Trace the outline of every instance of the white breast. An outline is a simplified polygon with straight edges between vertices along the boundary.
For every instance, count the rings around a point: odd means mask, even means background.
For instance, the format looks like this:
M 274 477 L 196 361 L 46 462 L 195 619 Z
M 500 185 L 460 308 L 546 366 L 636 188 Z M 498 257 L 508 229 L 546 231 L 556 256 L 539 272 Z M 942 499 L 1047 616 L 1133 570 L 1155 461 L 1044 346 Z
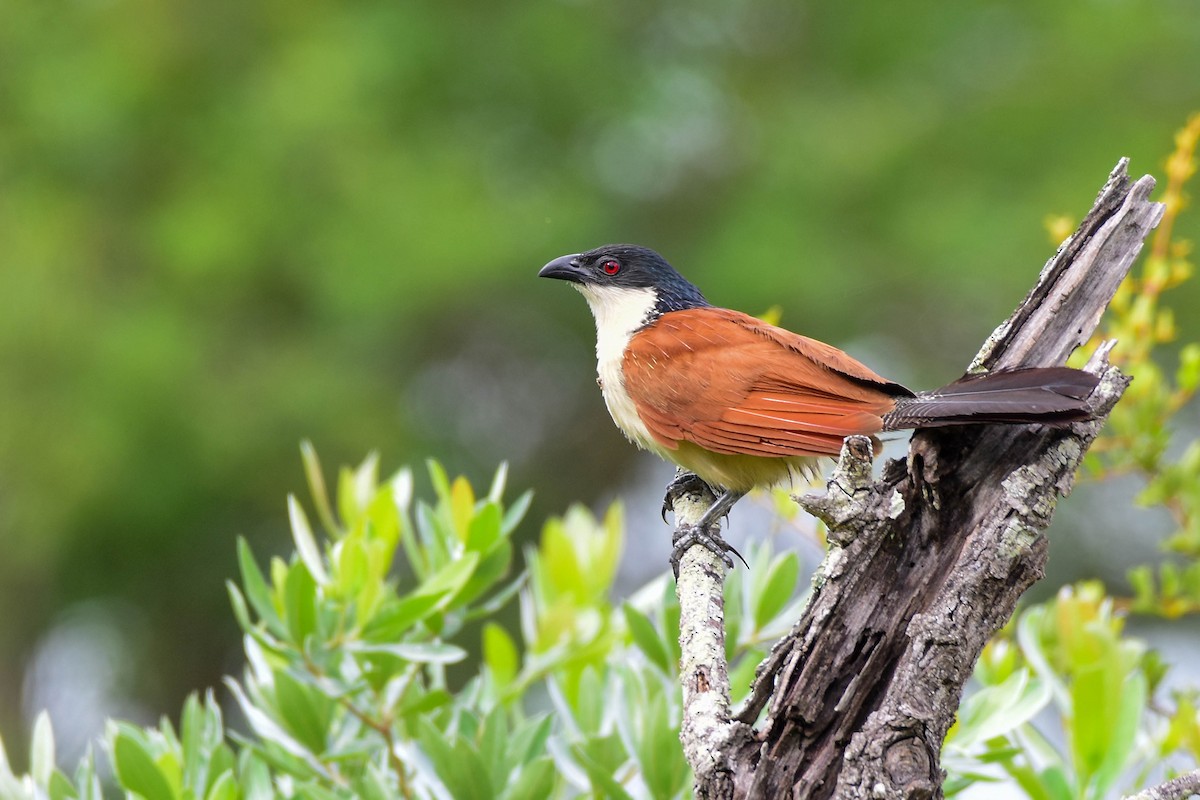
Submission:
M 656 292 L 650 288 L 634 288 L 575 284 L 587 301 L 595 319 L 597 328 L 597 371 L 605 402 L 612 418 L 628 439 L 642 448 L 661 454 L 663 449 L 653 438 L 638 416 L 633 402 L 626 390 L 622 369 L 623 355 L 632 334 L 648 320 L 657 301 Z

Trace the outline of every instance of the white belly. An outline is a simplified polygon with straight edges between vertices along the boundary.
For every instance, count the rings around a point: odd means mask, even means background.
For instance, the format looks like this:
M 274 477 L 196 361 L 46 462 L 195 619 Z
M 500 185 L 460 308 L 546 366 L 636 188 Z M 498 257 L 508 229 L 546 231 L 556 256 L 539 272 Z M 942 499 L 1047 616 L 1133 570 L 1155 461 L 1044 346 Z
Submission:
M 625 388 L 622 366 L 625 349 L 632 334 L 649 319 L 657 298 L 653 290 L 589 285 L 576 285 L 587 301 L 596 321 L 597 329 L 597 372 L 605 403 L 614 422 L 630 441 L 642 448 L 661 455 L 666 451 L 656 442 L 638 416 L 633 402 Z
M 606 405 L 614 422 L 629 440 L 641 448 L 661 455 L 665 449 L 655 441 L 639 417 L 634 404 L 625 387 L 620 358 L 598 361 L 597 373 Z

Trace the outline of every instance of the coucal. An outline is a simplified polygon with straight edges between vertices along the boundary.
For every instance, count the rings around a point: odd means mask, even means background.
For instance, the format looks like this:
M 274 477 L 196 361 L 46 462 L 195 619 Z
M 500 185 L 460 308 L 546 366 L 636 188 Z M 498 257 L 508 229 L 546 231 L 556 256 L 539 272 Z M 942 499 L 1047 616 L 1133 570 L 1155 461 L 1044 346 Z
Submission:
M 856 434 L 871 436 L 886 431 L 977 423 L 1062 423 L 1089 418 L 1087 399 L 1099 380 L 1090 373 L 1063 367 L 1033 368 L 966 376 L 940 389 L 919 394 L 881 376 L 842 351 L 736 311 L 715 307 L 661 256 L 647 247 L 616 243 L 555 259 L 543 267 L 538 276 L 569 281 L 583 294 L 596 320 L 598 381 L 612 419 L 631 442 L 693 473 L 712 487 L 719 498 L 675 551 L 700 540 L 728 561 L 726 544 L 708 530 L 749 490 L 780 484 L 794 475 L 814 476 L 819 458 L 838 456 L 844 438 Z

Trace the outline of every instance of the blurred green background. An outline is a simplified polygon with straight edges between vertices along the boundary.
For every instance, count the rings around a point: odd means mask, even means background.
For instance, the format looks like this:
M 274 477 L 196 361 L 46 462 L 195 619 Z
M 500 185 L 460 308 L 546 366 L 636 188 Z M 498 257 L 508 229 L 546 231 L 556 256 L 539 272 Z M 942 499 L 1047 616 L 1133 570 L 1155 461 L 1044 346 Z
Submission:
M 304 491 L 297 444 L 310 437 L 329 469 L 378 448 L 388 469 L 433 455 L 479 482 L 508 458 L 514 487 L 538 492 L 530 524 L 570 502 L 609 498 L 642 460 L 611 426 L 593 382 L 591 320 L 580 297 L 534 275 L 549 258 L 617 240 L 656 247 L 718 303 L 758 313 L 778 303 L 786 326 L 849 348 L 889 375 L 925 388 L 955 377 L 1054 250 L 1042 225 L 1048 213 L 1082 215 L 1119 156 L 1132 156 L 1134 173 L 1159 172 L 1174 130 L 1200 105 L 1200 7 L 1192 0 L 913 4 L 755 0 L 285 3 L 218 0 L 0 2 L 0 732 L 21 740 L 35 708 L 50 704 L 82 725 L 103 712 L 141 719 L 177 709 L 184 694 L 238 667 L 240 651 L 222 582 L 235 573 L 234 537 L 246 535 L 260 555 L 287 547 L 284 494 Z M 1194 284 L 1172 298 L 1187 337 L 1200 336 Z M 1200 239 L 1194 214 L 1179 235 Z

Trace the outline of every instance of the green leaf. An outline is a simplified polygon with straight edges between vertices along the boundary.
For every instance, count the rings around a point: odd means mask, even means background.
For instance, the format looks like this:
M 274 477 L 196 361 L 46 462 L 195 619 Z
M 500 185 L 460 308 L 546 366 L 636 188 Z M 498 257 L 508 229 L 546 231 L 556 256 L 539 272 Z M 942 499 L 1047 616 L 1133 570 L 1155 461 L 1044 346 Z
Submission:
M 388 605 L 369 622 L 363 632 L 363 637 L 369 641 L 394 641 L 404 637 L 414 626 L 436 610 L 448 595 L 447 590 L 439 593 L 417 594 L 409 595 Z
M 414 717 L 428 712 L 449 704 L 453 701 L 454 697 L 444 689 L 436 689 L 423 693 L 412 691 L 405 696 L 402 702 L 396 709 L 396 715 L 406 720 L 411 724 Z
M 555 789 L 557 772 L 554 762 L 550 757 L 544 756 L 522 764 L 516 778 L 508 787 L 503 796 L 509 800 L 537 800 L 550 797 Z
M 744 700 L 749 694 L 755 675 L 755 671 L 767 654 L 759 648 L 748 648 L 737 660 L 731 668 L 729 674 L 731 693 L 731 700 L 736 704 Z
M 328 535 L 335 537 L 343 535 L 334 518 L 327 489 L 319 460 L 314 447 L 308 439 L 302 441 L 300 447 L 303 466 L 310 491 L 319 518 Z
M 1178 388 L 1186 392 L 1191 392 L 1200 388 L 1200 343 L 1189 343 L 1182 348 L 1179 355 L 1179 366 L 1176 376 L 1176 383 Z
M 441 594 L 453 599 L 468 584 L 480 562 L 480 554 L 476 552 L 465 552 L 461 557 L 448 563 L 414 591 L 414 594 Z
M 1045 788 L 1051 800 L 1074 800 L 1076 794 L 1068 778 L 1064 767 L 1060 764 L 1055 764 L 1042 770 L 1040 774 L 1041 783 Z
M 949 744 L 958 749 L 966 751 L 978 744 L 1009 733 L 1030 720 L 1051 701 L 1051 692 L 1045 681 L 1032 677 L 1030 671 L 1023 668 L 1016 671 L 1000 684 L 986 687 L 970 695 L 962 705 L 953 738 Z
M 167 779 L 156 764 L 151 754 L 144 749 L 142 744 L 123 730 L 114 737 L 112 748 L 114 764 L 119 782 L 123 789 L 140 795 L 147 800 L 174 800 L 175 796 Z
M 368 555 L 361 539 L 356 537 L 347 539 L 337 544 L 334 550 L 333 569 L 337 597 L 345 598 L 357 598 L 367 582 L 371 579 Z M 370 588 L 376 592 L 378 584 Z
M 667 650 L 649 618 L 629 604 L 625 603 L 622 610 L 631 635 L 635 643 L 652 664 L 656 665 L 665 674 L 669 675 L 673 673 Z
M 504 460 L 498 466 L 486 498 L 496 505 L 500 503 L 506 486 L 508 474 L 508 463 Z
M 94 758 L 91 748 L 89 747 L 76 770 L 74 777 L 78 793 L 78 800 L 104 800 L 102 788 L 95 769 Z M 0 745 L 0 781 L 4 776 L 3 749 Z
M 244 597 L 233 581 L 227 581 L 226 586 L 234 616 L 240 628 L 248 635 L 260 633 L 250 617 L 249 610 Z
M 1005 771 L 1031 800 L 1056 800 L 1056 797 L 1044 781 L 1045 772 L 1039 773 L 1025 764 L 1004 764 Z M 1061 800 L 1070 800 L 1069 796 Z
M 448 608 L 458 608 L 471 603 L 489 590 L 508 573 L 512 558 L 512 544 L 502 538 L 481 561 L 470 580 L 454 598 Z
M 800 569 L 799 557 L 794 553 L 789 552 L 773 561 L 759 590 L 753 612 L 754 623 L 756 630 L 762 630 L 786 607 L 795 591 Z
M 399 515 L 406 515 L 411 505 L 413 493 L 413 479 L 411 470 L 406 467 L 397 471 L 389 483 L 391 501 Z
M 360 517 L 362 512 L 369 506 L 379 484 L 379 453 L 371 451 L 354 472 L 354 476 L 350 485 L 353 495 L 355 518 Z
M 295 679 L 291 674 L 283 670 L 275 672 L 275 695 L 277 709 L 288 729 L 306 748 L 315 754 L 322 754 L 326 749 L 329 715 L 328 699 Z
M 455 800 L 493 800 L 496 794 L 477 752 L 457 736 L 453 745 L 446 741 L 446 734 L 422 718 L 417 724 L 419 744 L 432 763 L 437 774 Z
M 429 459 L 426 463 L 428 472 L 436 495 L 439 499 L 444 501 L 450 499 L 451 495 L 450 481 L 446 472 L 442 465 L 437 460 Z
M 257 704 L 252 702 L 240 685 L 234 681 L 227 678 L 226 683 L 238 704 L 249 725 L 265 744 L 275 745 L 285 753 L 297 759 L 315 773 L 329 778 L 329 772 L 302 743 L 289 733 Z M 270 756 L 270 750 L 265 748 L 259 751 L 262 756 Z
M 74 800 L 81 797 L 81 792 L 78 792 L 68 777 L 56 768 L 51 774 L 47 790 L 50 800 Z
M 492 502 L 487 502 L 480 508 L 476 512 L 468 524 L 465 545 L 467 550 L 477 551 L 484 554 L 490 552 L 502 539 L 502 520 L 501 511 L 498 505 Z
M 635 800 L 613 776 L 614 770 L 620 764 L 615 764 L 611 767 L 596 761 L 592 756 L 591 749 L 584 746 L 576 745 L 573 750 L 576 760 L 585 771 L 592 783 L 593 794 L 611 800 Z M 617 737 L 604 737 L 610 741 Z
M 290 524 L 297 551 L 301 559 L 307 567 L 310 574 L 317 584 L 323 586 L 329 584 L 329 578 L 324 566 L 323 558 L 303 509 L 299 503 L 293 495 L 289 495 L 287 501 Z
M 515 579 L 492 595 L 483 604 L 473 607 L 466 617 L 467 621 L 495 615 L 514 597 L 518 594 L 520 590 L 526 583 L 528 579 L 528 572 L 523 572 Z
M 1053 668 L 1040 640 L 1039 627 L 1045 620 L 1048 613 L 1047 606 L 1035 606 L 1022 613 L 1018 619 L 1017 628 L 1017 639 L 1023 653 L 1036 675 L 1046 681 L 1058 706 L 1062 708 L 1071 708 L 1070 692 L 1062 679 Z
M 679 745 L 679 731 L 677 726 L 672 725 L 665 695 L 660 693 L 650 695 L 642 717 L 641 737 L 637 744 L 639 760 L 643 778 L 654 797 L 664 800 L 672 798 L 683 789 L 689 770 Z
M 192 692 L 186 697 L 180 720 L 180 731 L 181 747 L 184 767 L 183 786 L 197 795 L 201 795 L 203 788 L 203 776 L 207 770 L 207 760 L 203 743 L 204 713 L 196 693 Z
M 271 775 L 268 766 L 249 748 L 243 750 L 238 766 L 238 774 L 242 797 L 246 800 L 275 800 L 274 788 Z
M 246 598 L 257 615 L 276 636 L 284 636 L 285 628 L 271 597 L 271 591 L 258 567 L 248 543 L 243 537 L 239 537 L 237 546 L 239 565 Z
M 554 719 L 547 714 L 527 721 L 515 730 L 510 739 L 508 749 L 510 762 L 521 764 L 528 763 L 545 754 L 547 745 L 552 730 Z
M 297 785 L 296 797 L 305 800 L 344 800 L 343 796 L 319 783 L 313 781 L 309 781 Z
M 1103 759 L 1097 768 L 1093 784 L 1094 796 L 1104 797 L 1111 786 L 1120 776 L 1133 756 L 1139 727 L 1146 708 L 1148 696 L 1147 680 L 1142 673 L 1134 673 L 1128 677 L 1119 693 L 1118 706 L 1111 734 L 1108 738 L 1108 747 Z
M 182 782 L 185 789 L 190 789 L 197 798 L 203 796 L 211 777 L 227 766 L 215 762 L 221 761 L 224 730 L 219 707 L 216 703 L 212 691 L 208 690 L 203 705 L 195 692 L 188 696 L 181 716 L 180 733 L 183 768 Z
M 456 538 L 461 542 L 466 543 L 470 522 L 474 518 L 476 499 L 473 488 L 465 478 L 460 476 L 452 482 L 448 505 L 448 509 L 452 523 L 452 530 Z M 440 507 L 439 510 L 447 510 Z
M 396 604 L 385 609 L 367 627 L 366 638 L 392 640 L 399 638 L 416 622 L 423 620 L 435 611 L 447 609 L 471 579 L 479 563 L 479 553 L 467 552 L 459 559 L 449 562 Z
M 612 684 L 605 681 L 598 668 L 590 665 L 582 671 L 579 678 L 578 695 L 573 715 L 580 730 L 586 734 L 600 733 Z
M 346 647 L 353 652 L 391 655 L 411 662 L 443 664 L 456 663 L 466 658 L 468 652 L 457 646 L 442 642 L 401 642 L 392 644 L 374 643 L 356 643 Z
M 510 504 L 505 512 L 501 527 L 505 536 L 510 535 L 519 524 L 527 512 L 533 497 L 532 491 L 526 491 Z
M 487 622 L 484 627 L 482 637 L 482 646 L 484 662 L 488 666 L 497 685 L 502 686 L 506 685 L 514 679 L 519 669 L 519 655 L 516 645 L 504 628 L 493 622 Z
M 353 789 L 355 800 L 391 800 L 393 793 L 391 786 L 391 780 L 385 769 L 373 764 L 368 764 L 366 769 L 354 784 Z
M 229 769 L 222 772 L 213 783 L 212 787 L 205 796 L 205 800 L 238 800 L 239 796 L 239 788 L 235 777 L 232 770 Z
M 302 646 L 306 638 L 316 630 L 316 584 L 303 562 L 298 562 L 291 565 L 287 573 L 285 584 L 285 614 L 287 627 L 293 642 L 298 646 Z
M 510 766 L 507 759 L 507 744 L 509 733 L 504 707 L 498 703 L 483 719 L 481 732 L 478 737 L 480 757 L 488 773 L 491 786 L 504 786 L 510 771 Z
M 427 569 L 439 569 L 452 562 L 454 552 L 458 544 L 450 523 L 440 517 L 436 511 L 424 502 L 417 502 L 415 513 L 417 523 L 415 545 L 422 554 Z
M 31 766 L 30 773 L 35 785 L 44 789 L 48 787 L 50 780 L 55 768 L 55 746 L 53 730 L 48 712 L 43 710 L 36 717 L 31 740 L 30 759 Z

